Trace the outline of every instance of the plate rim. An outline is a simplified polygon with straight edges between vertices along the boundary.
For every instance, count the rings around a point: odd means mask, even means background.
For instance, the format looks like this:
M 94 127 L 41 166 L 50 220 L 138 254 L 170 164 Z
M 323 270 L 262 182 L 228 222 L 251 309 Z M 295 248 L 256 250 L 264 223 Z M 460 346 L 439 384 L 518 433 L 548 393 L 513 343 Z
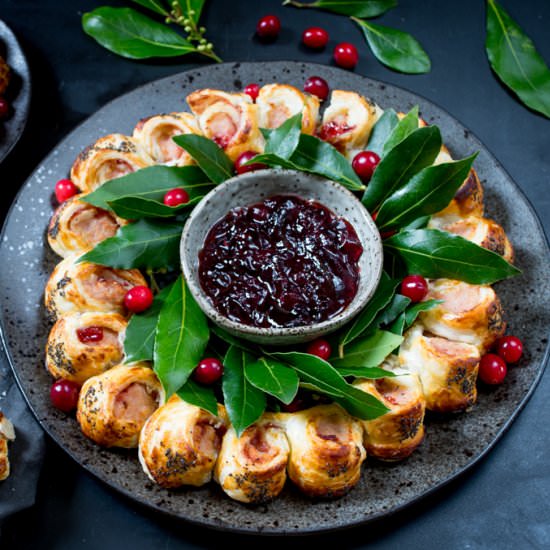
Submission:
M 312 535 L 342 531 L 370 524 L 393 516 L 437 492 L 455 480 L 461 478 L 477 464 L 482 461 L 501 439 L 524 408 L 539 384 L 546 369 L 550 355 L 550 341 L 546 345 L 538 371 L 527 392 L 511 414 L 485 447 L 470 460 L 451 474 L 426 490 L 415 495 L 409 500 L 386 510 L 375 513 L 364 519 L 353 521 L 344 525 L 310 528 L 298 530 L 248 529 L 225 525 L 211 521 L 203 521 L 181 516 L 154 503 L 136 497 L 133 492 L 115 483 L 86 463 L 82 463 L 70 450 L 62 444 L 33 408 L 21 382 L 5 333 L 5 310 L 0 307 L 0 337 L 8 363 L 21 393 L 36 420 L 49 437 L 81 467 L 87 472 L 107 486 L 140 507 L 152 510 L 174 521 L 183 521 L 201 528 L 209 528 L 217 531 L 248 535 L 282 536 L 291 535 Z M 198 66 L 143 83 L 110 100 L 71 129 L 39 162 L 17 192 L 6 214 L 0 233 L 0 248 L 1 248 L 7 228 L 21 194 L 34 177 L 42 164 L 53 155 L 54 150 L 61 148 L 69 141 L 73 133 L 101 111 L 127 95 L 149 86 L 183 76 L 196 71 L 205 71 L 212 67 L 228 66 L 234 68 L 245 65 L 265 65 L 262 61 L 234 61 L 214 65 Z M 385 81 L 368 77 L 357 73 L 352 73 L 372 84 L 381 84 L 390 89 L 396 89 L 419 98 L 436 108 L 469 132 L 469 136 L 478 142 L 495 166 L 509 181 L 522 198 L 540 231 L 547 255 L 550 255 L 550 242 L 543 225 L 529 198 L 491 151 L 477 136 L 457 118 L 437 103 L 414 91 Z M 318 63 L 280 60 L 272 60 L 268 63 L 282 63 L 295 66 L 319 66 L 335 70 L 337 68 Z

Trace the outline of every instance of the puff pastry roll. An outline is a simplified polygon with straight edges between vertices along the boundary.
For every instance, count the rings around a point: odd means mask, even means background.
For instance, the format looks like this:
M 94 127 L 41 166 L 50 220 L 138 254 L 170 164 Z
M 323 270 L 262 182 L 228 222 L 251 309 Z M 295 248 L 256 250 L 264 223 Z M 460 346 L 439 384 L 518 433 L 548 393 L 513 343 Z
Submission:
M 364 431 L 364 443 L 368 456 L 373 456 L 381 460 L 390 461 L 402 460 L 410 455 L 422 443 L 424 436 L 424 418 L 426 403 L 418 374 L 400 368 L 399 361 L 396 356 L 391 356 L 380 366 L 398 376 L 371 380 L 357 380 L 353 385 L 372 395 L 387 406 L 390 410 L 382 416 L 373 420 L 362 420 Z
M 81 388 L 77 409 L 77 419 L 84 434 L 98 444 L 105 447 L 137 448 L 140 432 L 146 421 L 164 399 L 162 386 L 153 370 L 145 363 L 137 363 L 132 365 L 119 365 L 101 374 L 88 379 Z
M 102 373 L 121 362 L 123 358 L 123 337 L 127 324 L 126 320 L 121 315 L 114 313 L 105 313 L 88 312 L 67 314 L 60 318 L 51 329 L 46 347 L 46 367 L 55 379 L 61 378 L 73 381 L 81 385 L 89 378 Z
M 302 133 L 313 135 L 317 127 L 320 101 L 316 96 L 304 93 L 298 89 L 292 86 L 284 84 L 269 84 L 263 86 L 260 90 L 256 100 L 256 104 L 258 108 L 258 119 L 260 127 L 270 129 L 277 128 L 289 118 L 302 112 Z
M 201 134 L 195 118 L 192 114 L 184 112 L 167 114 L 160 114 L 140 120 L 134 129 L 133 136 L 141 145 L 154 162 L 161 164 L 183 166 L 195 163 L 192 157 L 172 140 L 174 136 L 186 134 Z
M 281 492 L 286 480 L 286 470 L 289 454 L 289 443 L 276 414 L 265 413 L 260 419 L 248 428 L 238 438 L 234 428 L 230 425 L 224 437 L 214 472 L 215 479 L 220 485 L 224 492 L 233 499 L 246 503 L 262 503 L 273 499 Z
M 452 341 L 441 337 L 425 335 L 423 326 L 418 322 L 408 330 L 400 347 L 399 358 L 402 365 L 405 369 L 418 374 L 426 401 L 426 408 L 433 411 L 444 412 L 458 412 L 468 409 L 475 403 L 477 396 L 476 384 L 480 354 L 476 346 L 462 342 Z
M 444 301 L 431 309 L 420 314 L 419 318 L 428 330 L 438 336 L 471 344 L 477 347 L 483 352 L 489 349 L 497 339 L 504 334 L 506 326 L 500 301 L 493 288 L 487 285 L 474 285 L 459 281 L 447 279 L 436 279 L 428 281 L 428 294 L 425 299 L 435 299 Z
M 492 251 L 500 255 L 509 262 L 513 262 L 514 258 L 514 250 L 502 226 L 490 219 L 476 216 L 472 216 L 457 219 L 452 216 L 447 217 L 439 216 L 435 216 L 431 218 L 428 227 L 440 229 L 460 236 L 482 247 Z
M 343 495 L 356 485 L 360 478 L 361 465 L 367 456 L 362 442 L 363 432 L 362 424 L 336 404 L 320 405 L 298 412 L 285 414 L 285 430 L 290 443 L 291 450 L 288 466 L 288 476 L 304 494 L 314 497 L 337 497 Z
M 332 144 L 341 152 L 351 159 L 357 151 L 365 149 L 373 126 L 376 120 L 376 107 L 365 98 L 355 92 L 338 90 L 333 90 L 331 97 L 331 101 L 323 116 L 322 124 L 318 133 L 320 138 Z
M 48 242 L 53 250 L 59 255 L 65 258 L 72 254 L 81 254 L 90 249 L 106 238 L 114 236 L 121 224 L 112 213 L 82 201 L 83 193 L 65 201 L 58 207 L 51 218 L 47 233 Z
M 192 112 L 197 118 L 199 127 L 203 134 L 217 143 L 233 162 L 244 152 L 251 151 L 262 152 L 264 141 L 258 126 L 256 106 L 248 95 L 243 93 L 231 93 L 210 89 L 202 89 L 194 92 L 187 96 L 187 102 Z
M 483 201 L 484 195 L 483 188 L 476 171 L 472 167 L 468 176 L 456 193 L 454 197 L 446 208 L 435 216 L 453 216 L 457 218 L 461 217 L 474 216 L 482 217 L 484 212 L 484 205 Z M 440 152 L 434 164 L 441 162 L 449 162 L 453 159 L 447 154 L 444 158 Z
M 15 431 L 12 423 L 0 412 L 0 481 L 6 480 L 10 473 L 10 465 L 8 453 L 8 442 L 15 440 Z
M 106 181 L 120 177 L 137 170 L 153 164 L 153 161 L 134 138 L 120 134 L 110 134 L 99 139 L 94 143 L 83 150 L 74 163 L 71 170 L 71 179 L 82 191 L 89 192 L 94 190 Z
M 212 473 L 221 445 L 222 438 L 226 429 L 224 421 L 219 417 L 184 401 L 175 394 L 166 403 L 158 408 L 147 420 L 141 432 L 139 440 L 139 459 L 143 469 L 150 479 L 165 488 L 175 488 L 185 485 L 200 486 L 210 481 L 212 477 Z
M 124 297 L 127 291 L 134 286 L 147 284 L 139 270 L 126 270 L 116 269 L 88 262 L 77 263 L 79 256 L 73 255 L 61 261 L 54 269 L 48 281 L 45 291 L 45 306 L 52 319 L 74 312 L 92 311 L 128 315 L 123 303 Z

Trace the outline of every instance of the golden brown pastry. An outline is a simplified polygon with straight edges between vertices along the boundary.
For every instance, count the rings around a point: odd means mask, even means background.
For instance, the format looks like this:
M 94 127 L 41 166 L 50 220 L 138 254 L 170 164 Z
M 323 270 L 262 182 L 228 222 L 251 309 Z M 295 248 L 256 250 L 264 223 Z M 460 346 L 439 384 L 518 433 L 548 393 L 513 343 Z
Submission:
M 79 256 L 73 255 L 63 260 L 56 266 L 49 279 L 45 291 L 45 306 L 51 317 L 55 319 L 68 313 L 89 311 L 118 313 L 122 315 L 128 315 L 123 302 L 126 292 L 134 286 L 147 284 L 139 270 L 121 270 L 86 262 L 77 263 Z
M 50 333 L 46 347 L 46 367 L 55 379 L 61 378 L 73 381 L 81 385 L 89 378 L 102 373 L 121 362 L 123 358 L 123 340 L 127 322 L 121 315 L 114 313 L 87 312 L 67 314 L 57 320 Z
M 146 421 L 164 399 L 162 386 L 153 370 L 145 363 L 137 363 L 132 365 L 118 365 L 103 373 L 87 380 L 81 388 L 77 410 L 77 419 L 84 434 L 98 444 L 105 447 L 137 448 L 140 432 Z
M 284 423 L 291 450 L 288 465 L 288 475 L 301 491 L 312 497 L 337 497 L 343 495 L 356 485 L 360 478 L 361 465 L 367 456 L 362 442 L 363 431 L 360 421 L 356 420 L 335 403 L 328 405 L 320 405 L 294 413 L 285 413 Z
M 366 147 L 372 128 L 376 120 L 376 109 L 374 105 L 361 95 L 351 91 L 333 90 L 331 97 L 331 101 L 323 116 L 322 124 L 318 132 L 320 138 L 332 144 L 342 153 L 351 158 L 359 151 Z
M 85 194 L 80 194 L 65 201 L 56 209 L 50 221 L 47 234 L 48 241 L 51 247 L 56 253 L 65 258 L 72 254 L 81 254 L 92 248 L 97 244 L 107 238 L 114 236 L 121 224 L 113 214 L 107 211 L 80 200 Z
M 0 55 L 0 96 L 4 94 L 8 87 L 10 80 L 11 76 L 11 72 L 10 68 L 3 57 Z
M 421 323 L 416 323 L 406 332 L 404 340 L 400 347 L 399 359 L 403 368 L 417 374 L 421 381 L 427 409 L 440 412 L 456 412 L 468 409 L 475 403 L 477 396 L 476 384 L 480 354 L 476 346 L 467 343 L 455 341 L 425 333 L 424 328 Z
M 504 334 L 506 326 L 500 301 L 493 288 L 487 285 L 474 285 L 459 281 L 447 279 L 437 279 L 428 281 L 428 294 L 425 299 L 434 299 L 444 301 L 431 309 L 420 314 L 420 319 L 427 329 L 435 335 L 451 340 L 455 340 L 475 345 L 482 352 L 488 350 L 498 338 Z
M 389 356 L 381 367 L 398 376 L 371 380 L 357 380 L 354 385 L 375 397 L 390 409 L 386 414 L 373 420 L 363 420 L 364 434 L 364 443 L 368 456 L 373 456 L 381 460 L 390 461 L 402 460 L 410 455 L 421 443 L 424 437 L 424 417 L 426 402 L 418 374 L 400 368 L 399 361 L 396 356 Z
M 236 160 L 239 155 L 247 151 L 262 152 L 264 141 L 258 126 L 257 113 L 257 107 L 248 95 L 243 93 L 231 93 L 210 89 L 202 89 L 194 92 L 187 96 L 187 102 L 192 112 L 197 118 L 199 127 L 203 134 L 218 144 L 232 161 Z
M 134 130 L 133 135 L 147 153 L 156 163 L 170 165 L 183 166 L 195 163 L 190 155 L 173 141 L 174 136 L 186 134 L 202 134 L 193 115 L 185 112 L 175 112 L 167 114 L 161 114 L 145 118 L 139 121 Z
M 139 441 L 139 461 L 149 478 L 164 488 L 175 488 L 184 485 L 200 486 L 210 481 L 226 428 L 225 423 L 221 418 L 184 401 L 175 394 L 166 403 L 158 408 L 149 418 L 143 427 Z
M 145 167 L 152 165 L 153 161 L 134 138 L 120 134 L 110 134 L 99 139 L 87 148 L 78 156 L 71 169 L 71 181 L 84 192 L 91 192 L 108 180 L 114 179 L 128 174 Z
M 514 258 L 514 250 L 503 228 L 497 223 L 490 219 L 476 216 L 471 216 L 464 218 L 456 218 L 453 216 L 433 216 L 430 221 L 428 227 L 439 229 L 458 235 L 482 247 L 492 251 L 502 256 L 507 262 L 513 262 Z
M 262 503 L 273 499 L 282 491 L 286 478 L 286 470 L 289 454 L 289 444 L 277 414 L 265 413 L 260 419 L 250 426 L 238 438 L 233 426 L 229 425 L 228 429 L 224 437 L 214 472 L 215 479 L 220 485 L 225 493 L 232 498 L 241 502 L 250 503 Z
M 273 129 L 278 127 L 289 118 L 302 112 L 302 132 L 310 135 L 314 134 L 317 126 L 320 101 L 316 96 L 304 93 L 298 89 L 292 86 L 284 84 L 269 84 L 262 87 L 259 92 L 256 102 L 258 109 L 258 115 L 259 127 L 264 128 Z
M 6 480 L 10 473 L 10 464 L 8 454 L 8 442 L 15 440 L 15 431 L 12 423 L 0 412 L 0 481 Z
M 483 199 L 484 195 L 481 183 L 475 169 L 471 168 L 468 176 L 456 193 L 455 196 L 446 208 L 437 214 L 438 217 L 449 216 L 453 216 L 456 218 L 471 216 L 483 217 L 484 209 Z M 449 154 L 444 155 L 440 153 L 433 164 L 440 162 L 451 162 L 452 160 Z

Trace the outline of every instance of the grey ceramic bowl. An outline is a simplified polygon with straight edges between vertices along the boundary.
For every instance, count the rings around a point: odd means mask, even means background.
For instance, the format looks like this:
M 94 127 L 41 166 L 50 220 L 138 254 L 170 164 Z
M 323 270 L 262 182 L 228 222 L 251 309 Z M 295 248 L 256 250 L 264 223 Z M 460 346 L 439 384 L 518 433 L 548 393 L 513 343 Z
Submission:
M 187 221 L 182 234 L 180 249 L 182 269 L 190 291 L 205 314 L 214 322 L 233 335 L 262 344 L 283 345 L 305 342 L 335 331 L 355 316 L 367 303 L 376 289 L 381 275 L 383 259 L 380 235 L 369 213 L 354 195 L 339 184 L 317 176 L 290 170 L 259 170 L 235 177 L 216 187 L 195 207 Z M 279 194 L 292 194 L 321 202 L 338 215 L 348 220 L 356 230 L 364 249 L 359 261 L 360 274 L 358 291 L 350 304 L 340 313 L 325 321 L 305 326 L 286 328 L 260 328 L 246 325 L 232 321 L 218 312 L 201 287 L 198 276 L 198 256 L 208 232 L 214 223 L 223 217 L 234 207 L 250 205 Z

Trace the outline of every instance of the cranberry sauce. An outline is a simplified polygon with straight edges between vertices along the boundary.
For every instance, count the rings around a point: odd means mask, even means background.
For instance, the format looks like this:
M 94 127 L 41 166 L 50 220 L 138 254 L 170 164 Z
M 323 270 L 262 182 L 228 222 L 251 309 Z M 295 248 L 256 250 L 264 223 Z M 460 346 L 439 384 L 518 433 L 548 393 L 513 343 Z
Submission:
M 199 277 L 201 286 L 221 314 L 234 321 L 258 327 L 289 327 L 309 325 L 329 319 L 343 310 L 353 299 L 357 291 L 359 279 L 358 260 L 364 250 L 352 225 L 318 202 L 291 195 L 278 195 L 251 206 L 234 208 L 210 229 L 199 255 Z

